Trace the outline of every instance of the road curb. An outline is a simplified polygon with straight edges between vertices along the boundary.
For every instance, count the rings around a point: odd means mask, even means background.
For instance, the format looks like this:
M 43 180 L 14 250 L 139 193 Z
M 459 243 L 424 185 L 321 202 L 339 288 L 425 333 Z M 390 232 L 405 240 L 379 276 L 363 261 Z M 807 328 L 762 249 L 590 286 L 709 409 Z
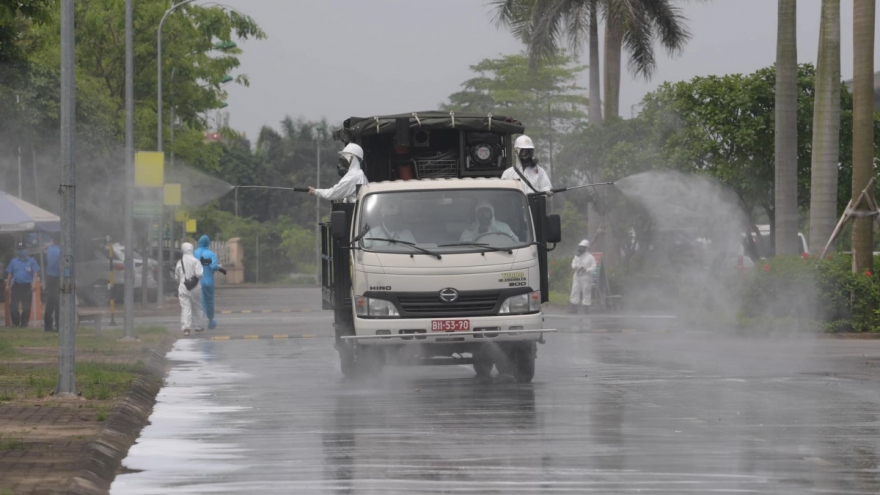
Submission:
M 94 441 L 88 445 L 89 453 L 83 470 L 65 484 L 66 489 L 58 492 L 78 495 L 102 495 L 109 494 L 109 489 L 120 467 L 130 448 L 136 441 L 143 427 L 147 425 L 157 396 L 167 372 L 165 355 L 170 351 L 176 339 L 173 335 L 168 335 L 162 339 L 147 360 L 143 373 L 136 378 L 130 389 L 117 403 L 109 415 L 107 422 Z

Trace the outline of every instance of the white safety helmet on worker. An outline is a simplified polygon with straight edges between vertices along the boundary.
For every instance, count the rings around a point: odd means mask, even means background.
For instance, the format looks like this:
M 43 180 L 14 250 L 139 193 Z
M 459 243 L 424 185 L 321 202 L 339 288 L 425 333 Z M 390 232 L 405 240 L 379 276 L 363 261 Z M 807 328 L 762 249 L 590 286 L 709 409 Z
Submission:
M 586 247 L 586 248 L 590 247 L 590 244 L 588 240 L 585 239 L 579 242 L 578 246 L 582 247 Z
M 342 155 L 347 154 L 352 156 L 356 156 L 360 160 L 362 161 L 364 155 L 362 147 L 355 143 L 348 143 L 339 154 Z
M 526 135 L 521 135 L 515 140 L 514 147 L 515 150 L 524 149 L 535 149 L 532 139 Z

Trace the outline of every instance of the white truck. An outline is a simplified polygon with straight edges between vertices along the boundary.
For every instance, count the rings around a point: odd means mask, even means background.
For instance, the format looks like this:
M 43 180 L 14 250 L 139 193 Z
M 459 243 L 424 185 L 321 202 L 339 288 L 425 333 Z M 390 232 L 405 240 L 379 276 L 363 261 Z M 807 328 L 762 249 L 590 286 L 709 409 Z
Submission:
M 370 183 L 359 189 L 356 203 L 334 203 L 329 223 L 322 224 L 324 308 L 334 310 L 336 345 L 346 377 L 374 372 L 384 364 L 472 364 L 477 376 L 488 377 L 493 367 L 521 382 L 530 382 L 534 375 L 537 343 L 543 343 L 543 334 L 554 330 L 543 328 L 542 302 L 547 301 L 547 253 L 561 238 L 559 215 L 547 215 L 544 195 L 525 195 L 517 181 L 499 179 L 504 169 L 513 164 L 512 137 L 525 131 L 514 119 L 489 115 L 459 115 L 440 112 L 421 112 L 412 114 L 348 119 L 335 136 L 344 142 L 355 142 L 364 148 L 364 169 Z

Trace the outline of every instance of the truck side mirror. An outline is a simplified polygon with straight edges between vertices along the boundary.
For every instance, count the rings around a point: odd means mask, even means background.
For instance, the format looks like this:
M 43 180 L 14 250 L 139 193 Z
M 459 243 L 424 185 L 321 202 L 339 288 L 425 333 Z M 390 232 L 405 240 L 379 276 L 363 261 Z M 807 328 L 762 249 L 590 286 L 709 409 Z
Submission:
M 335 240 L 343 241 L 347 238 L 349 233 L 348 229 L 349 229 L 348 223 L 346 220 L 346 211 L 332 211 L 330 219 L 331 235 Z
M 547 243 L 556 243 L 560 242 L 562 238 L 561 231 L 561 219 L 559 214 L 551 214 L 546 217 L 545 235 Z

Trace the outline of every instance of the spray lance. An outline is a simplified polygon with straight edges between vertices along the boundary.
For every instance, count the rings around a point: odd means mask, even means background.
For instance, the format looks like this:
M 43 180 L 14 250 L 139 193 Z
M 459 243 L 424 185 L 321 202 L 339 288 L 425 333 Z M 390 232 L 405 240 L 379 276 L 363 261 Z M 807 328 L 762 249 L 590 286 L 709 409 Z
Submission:
M 613 185 L 614 183 L 612 180 L 607 182 L 591 183 L 568 187 L 564 187 L 556 188 L 550 190 L 553 194 L 573 190 L 590 187 L 608 185 Z M 546 195 L 546 191 L 536 193 L 532 193 L 529 195 Z

